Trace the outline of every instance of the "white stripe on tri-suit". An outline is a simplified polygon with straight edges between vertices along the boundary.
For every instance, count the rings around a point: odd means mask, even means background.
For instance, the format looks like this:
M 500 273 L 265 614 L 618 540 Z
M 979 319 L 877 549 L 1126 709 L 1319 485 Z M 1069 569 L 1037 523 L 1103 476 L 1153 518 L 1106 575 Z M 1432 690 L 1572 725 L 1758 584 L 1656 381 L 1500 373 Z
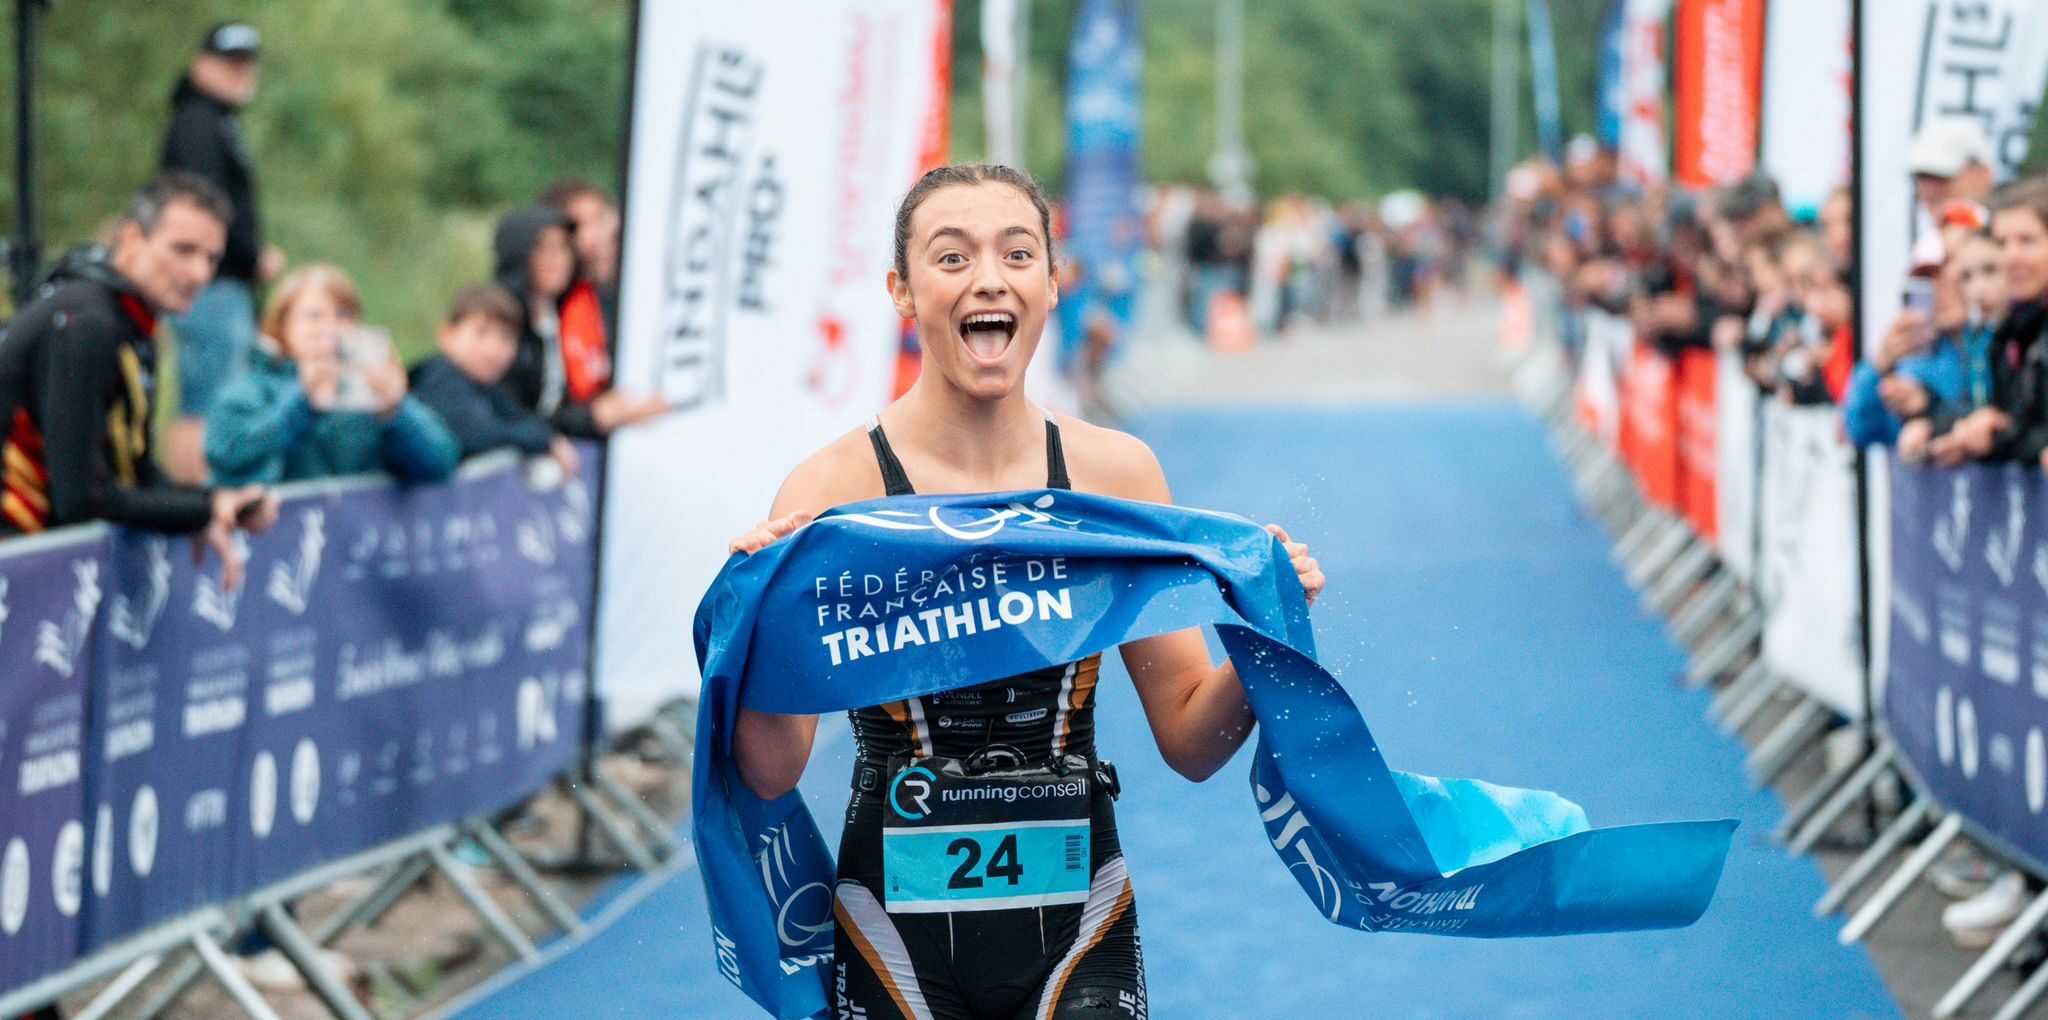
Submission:
M 1052 755 L 1056 757 L 1064 753 L 1066 734 L 1066 720 L 1071 710 L 1072 693 L 1079 662 L 1076 660 L 1067 664 L 1063 673 L 1053 724 L 1051 750 Z
M 936 753 L 931 738 L 931 729 L 924 711 L 921 697 L 912 697 L 906 700 L 911 723 L 911 737 L 914 753 L 920 757 L 929 757 Z

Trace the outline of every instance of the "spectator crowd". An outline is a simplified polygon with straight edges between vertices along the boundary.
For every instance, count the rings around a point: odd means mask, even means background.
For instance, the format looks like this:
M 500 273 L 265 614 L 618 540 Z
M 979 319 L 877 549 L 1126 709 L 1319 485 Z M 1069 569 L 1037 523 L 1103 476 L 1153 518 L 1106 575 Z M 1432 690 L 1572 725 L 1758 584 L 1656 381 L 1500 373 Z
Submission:
M 1513 169 L 1494 228 L 1504 270 L 1534 269 L 1559 284 L 1559 331 L 1567 356 L 1578 361 L 1588 342 L 1588 314 L 1598 312 L 1627 319 L 1637 341 L 1674 360 L 1689 348 L 1734 356 L 1762 400 L 1837 408 L 1843 438 L 1859 447 L 1892 446 L 1900 463 L 1948 466 L 1974 460 L 2023 462 L 2048 467 L 2048 221 L 2048 177 L 1995 186 L 1993 149 L 1979 120 L 1937 117 L 1919 127 L 1907 157 L 1919 227 L 1904 280 L 1857 280 L 1850 192 L 1838 189 L 1812 210 L 1789 210 L 1774 182 L 1759 174 L 1704 194 L 1629 184 L 1618 171 L 1615 154 L 1584 138 L 1572 144 L 1562 167 L 1537 159 Z M 2029 877 L 1980 850 L 1952 855 L 1930 874 L 1934 885 L 1960 900 L 1944 910 L 1943 923 L 1960 945 L 1982 948 L 2015 919 L 2031 896 Z M 1880 334 L 1859 339 L 1855 294 L 1869 301 L 1899 302 Z
M 576 469 L 574 439 L 596 438 L 665 413 L 663 401 L 613 389 L 608 337 L 615 331 L 620 218 L 607 193 L 587 181 L 553 185 L 534 205 L 506 212 L 495 233 L 493 278 L 453 294 L 437 337 L 438 353 L 408 368 L 345 268 L 312 260 L 293 269 L 286 253 L 264 241 L 257 170 L 236 116 L 259 92 L 262 40 L 255 27 L 231 22 L 210 28 L 173 91 L 159 174 L 141 186 L 105 238 L 66 252 L 0 339 L 0 538 L 98 519 L 193 536 L 220 556 L 227 586 L 240 580 L 237 530 L 262 531 L 277 517 L 273 484 L 381 470 L 408 484 L 448 479 L 462 459 L 507 448 Z M 156 450 L 160 349 L 176 353 L 176 405 Z

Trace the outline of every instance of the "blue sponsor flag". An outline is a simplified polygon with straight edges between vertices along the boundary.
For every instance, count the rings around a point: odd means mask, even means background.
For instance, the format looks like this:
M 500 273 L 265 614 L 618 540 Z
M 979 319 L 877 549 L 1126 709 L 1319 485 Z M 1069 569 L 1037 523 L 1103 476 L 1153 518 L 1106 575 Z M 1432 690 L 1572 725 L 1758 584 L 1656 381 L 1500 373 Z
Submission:
M 739 707 L 789 715 L 834 712 L 951 690 L 1085 657 L 1142 637 L 1211 624 L 1230 653 L 1259 725 L 1249 782 L 1268 837 L 1318 913 L 1347 928 L 1483 937 L 1511 937 L 1681 927 L 1703 914 L 1719 880 L 1735 823 L 1723 820 L 1590 829 L 1580 808 L 1554 794 L 1391 772 L 1355 704 L 1317 660 L 1304 594 L 1282 548 L 1259 526 L 1235 516 L 1065 492 L 1042 491 L 991 495 L 904 497 L 841 507 L 757 555 L 730 560 L 699 605 L 694 631 L 704 682 L 694 774 L 695 838 L 722 972 L 777 1018 L 821 1017 L 827 1008 L 833 935 L 833 861 L 798 793 L 763 802 L 746 788 L 735 771 L 731 739 Z M 977 626 L 952 627 L 963 611 Z
M 1619 150 L 1626 105 L 1625 77 L 1625 50 L 1626 0 L 1613 0 L 1603 22 L 1599 37 L 1596 96 L 1596 137 L 1603 146 L 1611 150 Z
M 1558 73 L 1552 21 L 1548 0 L 1527 0 L 1527 12 L 1533 93 L 1539 141 L 1545 157 L 1561 165 L 1563 158 L 1562 124 L 1559 103 Z
M 1066 254 L 1080 264 L 1079 285 L 1061 296 L 1061 364 L 1069 368 L 1085 344 L 1088 324 L 1106 316 L 1119 334 L 1132 322 L 1139 283 L 1139 258 L 1144 240 L 1140 149 L 1141 123 L 1139 7 L 1137 0 L 1083 0 L 1078 12 L 1070 54 L 1068 89 L 1068 145 L 1066 175 Z

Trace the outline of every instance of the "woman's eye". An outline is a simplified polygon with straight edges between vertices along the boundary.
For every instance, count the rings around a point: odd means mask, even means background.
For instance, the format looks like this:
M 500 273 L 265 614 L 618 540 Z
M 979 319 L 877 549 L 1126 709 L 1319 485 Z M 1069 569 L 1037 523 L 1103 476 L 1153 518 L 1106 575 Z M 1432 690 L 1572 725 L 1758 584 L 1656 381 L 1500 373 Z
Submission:
M 950 252 L 942 255 L 938 260 L 941 265 L 958 265 L 965 261 L 964 257 L 958 253 Z
M 1009 253 L 1009 256 L 1012 261 L 1028 261 L 1032 256 L 1032 252 L 1027 249 L 1017 249 Z

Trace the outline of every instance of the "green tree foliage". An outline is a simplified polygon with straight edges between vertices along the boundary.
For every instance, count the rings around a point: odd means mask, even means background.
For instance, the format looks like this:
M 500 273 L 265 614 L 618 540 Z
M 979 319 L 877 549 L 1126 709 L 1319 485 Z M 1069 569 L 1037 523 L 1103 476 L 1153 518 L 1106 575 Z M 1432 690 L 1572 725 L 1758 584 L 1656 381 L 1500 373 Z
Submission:
M 1365 196 L 1411 185 L 1477 200 L 1486 196 L 1493 0 L 1252 0 L 1246 3 L 1246 133 L 1261 193 L 1300 191 L 1335 197 Z M 1155 180 L 1202 180 L 1215 142 L 1215 0 L 1143 0 L 1145 160 Z M 1032 98 L 1025 164 L 1051 182 L 1060 181 L 1067 32 L 1078 5 L 1076 0 L 1032 0 L 1028 89 Z M 1595 37 L 1607 0 L 1553 0 L 1566 130 L 1582 132 L 1591 128 Z M 981 105 L 980 25 L 977 0 L 959 0 L 956 23 L 955 158 L 977 158 L 985 152 Z M 1524 152 L 1535 145 L 1525 58 L 1519 82 Z M 1516 45 L 1525 45 L 1518 19 Z
M 59 2 L 52 5 L 43 41 L 38 172 L 45 241 L 53 249 L 92 236 L 157 165 L 173 87 L 207 26 L 222 20 L 247 20 L 265 34 L 264 81 L 242 120 L 257 163 L 267 236 L 297 265 L 326 260 L 347 268 L 364 288 L 368 317 L 390 326 L 409 353 L 428 348 L 442 306 L 455 288 L 489 273 L 489 231 L 502 209 L 534 200 L 548 182 L 568 174 L 616 188 L 630 6 L 620 0 L 195 0 L 173 4 Z M 2 223 L 11 231 L 13 181 L 8 177 Z

